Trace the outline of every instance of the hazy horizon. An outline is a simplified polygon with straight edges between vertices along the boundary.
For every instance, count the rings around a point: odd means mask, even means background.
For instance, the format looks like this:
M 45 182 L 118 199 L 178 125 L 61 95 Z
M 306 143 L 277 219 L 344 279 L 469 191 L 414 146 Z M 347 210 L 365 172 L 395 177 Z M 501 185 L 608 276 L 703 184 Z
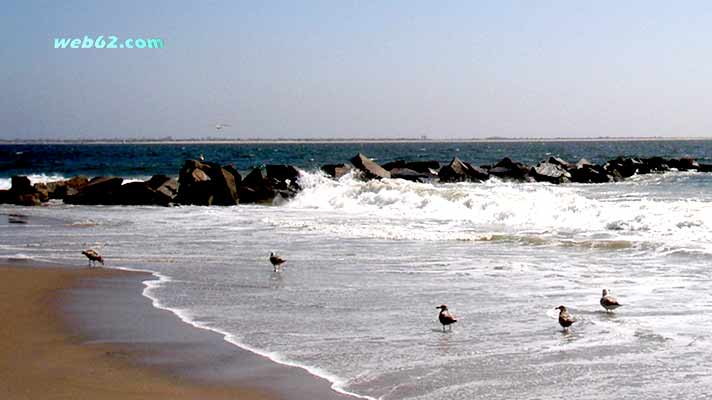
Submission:
M 647 1 L 578 3 L 509 1 L 447 2 L 272 1 L 263 3 L 222 1 L 201 3 L 167 2 L 10 1 L 0 16 L 0 88 L 0 139 L 215 138 L 235 139 L 416 138 L 426 135 L 429 139 L 651 137 L 712 137 L 709 107 L 712 84 L 708 71 L 712 58 L 708 39 L 712 30 L 712 3 Z M 54 49 L 54 38 L 98 37 L 161 38 L 166 45 L 161 49 Z M 215 124 L 230 124 L 217 130 Z

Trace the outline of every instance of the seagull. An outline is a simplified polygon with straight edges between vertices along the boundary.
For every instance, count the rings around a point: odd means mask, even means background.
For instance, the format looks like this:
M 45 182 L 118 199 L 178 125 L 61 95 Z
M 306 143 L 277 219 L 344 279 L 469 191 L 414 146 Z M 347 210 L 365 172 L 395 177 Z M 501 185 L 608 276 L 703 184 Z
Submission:
M 89 266 L 95 266 L 95 263 L 98 262 L 104 265 L 103 257 L 96 252 L 96 251 L 92 249 L 90 249 L 82 251 L 82 254 L 86 256 L 89 260 Z
M 443 326 L 443 331 L 445 331 L 445 326 L 450 325 L 456 322 L 458 321 L 448 309 L 447 305 L 443 304 L 435 308 L 441 310 L 438 316 L 440 322 Z M 449 328 L 451 331 L 452 327 L 450 326 Z
M 568 329 L 575 321 L 574 319 L 569 312 L 568 312 L 566 307 L 562 305 L 559 306 L 554 309 L 556 309 L 560 310 L 559 316 L 558 317 L 558 321 L 560 325 L 564 328 L 564 331 L 567 331 Z
M 610 295 L 608 289 L 603 289 L 602 294 L 600 301 L 601 306 L 605 308 L 607 312 L 612 311 L 621 306 L 621 305 L 616 298 Z
M 282 264 L 286 262 L 286 260 L 281 257 L 274 254 L 275 253 L 271 251 L 269 259 L 270 262 L 273 266 L 274 271 L 276 272 L 280 269 Z
M 229 124 L 223 123 L 219 123 L 214 125 L 216 130 L 220 130 L 226 127 L 230 127 L 231 125 Z

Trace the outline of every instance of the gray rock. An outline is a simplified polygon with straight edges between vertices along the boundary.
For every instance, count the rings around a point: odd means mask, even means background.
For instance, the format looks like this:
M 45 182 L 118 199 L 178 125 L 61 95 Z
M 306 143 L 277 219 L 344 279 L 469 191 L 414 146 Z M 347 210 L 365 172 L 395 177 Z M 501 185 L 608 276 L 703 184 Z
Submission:
M 358 170 L 362 172 L 363 176 L 367 179 L 378 179 L 389 178 L 391 177 L 390 172 L 386 170 L 379 165 L 362 154 L 358 153 L 357 155 L 353 157 L 350 161 Z

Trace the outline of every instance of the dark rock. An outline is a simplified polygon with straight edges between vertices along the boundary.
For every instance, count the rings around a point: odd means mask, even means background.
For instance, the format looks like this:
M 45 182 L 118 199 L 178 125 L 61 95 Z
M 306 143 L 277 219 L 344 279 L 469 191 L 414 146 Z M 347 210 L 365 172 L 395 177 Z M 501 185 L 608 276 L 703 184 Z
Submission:
M 37 206 L 41 205 L 41 201 L 38 193 L 26 193 L 17 195 L 12 199 L 12 203 L 17 205 L 26 206 Z
M 568 171 L 571 175 L 571 181 L 577 183 L 603 183 L 615 181 L 614 177 L 608 174 L 606 170 L 603 167 L 584 163 L 579 167 L 571 169 Z
M 243 180 L 239 190 L 240 203 L 272 203 L 272 202 L 277 194 L 271 183 L 263 174 L 261 168 L 254 168 Z
M 172 180 L 173 179 L 165 175 L 153 175 L 149 180 L 145 182 L 148 187 L 155 190 L 162 186 L 166 183 Z
M 634 158 L 629 158 L 619 157 L 614 160 L 610 160 L 604 165 L 604 169 L 610 174 L 615 176 L 618 175 L 623 178 L 627 178 L 634 175 L 640 171 L 644 171 L 645 165 L 643 162 L 638 159 Z
M 464 181 L 479 182 L 489 179 L 489 174 L 481 168 L 472 166 L 468 163 L 464 162 L 457 157 L 454 157 L 452 161 L 448 165 L 441 168 L 438 173 L 441 182 L 462 182 Z
M 440 168 L 439 162 L 434 160 L 430 161 L 415 161 L 407 162 L 403 160 L 396 160 L 382 165 L 383 168 L 388 171 L 392 171 L 394 169 L 408 169 L 417 172 L 425 174 L 430 174 L 434 171 L 438 171 Z
M 33 193 L 34 189 L 32 186 L 29 178 L 25 176 L 11 176 L 11 188 L 10 190 L 14 193 L 18 195 L 23 194 Z
M 571 180 L 571 174 L 564 169 L 561 164 L 548 162 L 542 162 L 531 168 L 529 175 L 539 182 L 547 182 L 557 184 L 568 182 Z
M 50 198 L 48 185 L 45 183 L 37 183 L 33 185 L 34 192 L 38 194 L 38 198 L 39 198 L 41 202 L 47 202 Z
M 124 178 L 116 177 L 94 177 L 89 183 L 82 187 L 76 195 L 68 196 L 64 198 L 65 203 L 72 204 L 95 205 L 103 205 L 118 204 L 118 196 Z
M 431 181 L 438 176 L 430 173 L 425 173 L 406 168 L 395 168 L 390 171 L 392 179 L 402 179 L 415 182 L 419 182 L 424 183 Z
M 63 199 L 69 196 L 73 196 L 77 194 L 79 190 L 88 184 L 89 180 L 86 176 L 75 176 L 68 180 L 51 182 L 47 183 L 50 199 Z
M 565 169 L 573 168 L 575 166 L 574 165 L 562 159 L 557 157 L 552 156 L 548 158 L 548 163 L 551 164 L 557 165 Z
M 8 190 L 2 189 L 4 190 L 0 190 L 0 204 L 10 204 L 11 202 L 11 195 L 9 190 Z
M 359 153 L 350 160 L 350 161 L 354 166 L 361 171 L 366 179 L 375 179 L 390 178 L 390 172 L 384 169 L 379 165 L 368 158 L 364 154 Z
M 11 176 L 11 187 L 8 191 L 3 191 L 1 203 L 6 203 L 24 206 L 37 206 L 49 199 L 45 184 L 37 184 L 37 187 L 32 185 L 28 177 L 24 176 Z
M 524 163 L 514 162 L 506 156 L 489 170 L 489 174 L 497 177 L 503 179 L 523 181 L 527 181 L 530 168 L 523 164 Z
M 406 168 L 406 161 L 404 160 L 396 160 L 384 164 L 383 163 L 382 168 L 388 171 L 391 171 L 392 169 L 399 168 Z
M 168 206 L 174 199 L 177 193 L 177 184 L 175 180 L 164 175 L 156 175 L 147 181 L 143 182 L 132 182 L 122 185 L 117 199 L 117 204 L 126 205 L 151 205 Z
M 89 178 L 85 176 L 81 175 L 80 175 L 70 178 L 71 179 L 65 181 L 65 185 L 74 189 L 79 190 L 85 186 L 89 183 Z
M 241 175 L 234 166 L 234 165 L 230 164 L 223 167 L 223 168 L 231 174 L 232 174 L 236 184 L 239 187 L 241 183 L 242 179 Z
M 273 188 L 291 194 L 290 196 L 301 190 L 299 183 L 299 179 L 301 175 L 298 169 L 290 165 L 269 165 L 265 166 L 267 178 L 270 182 Z
M 699 165 L 695 159 L 687 157 L 684 157 L 679 159 L 672 159 L 668 160 L 668 165 L 669 163 L 670 168 L 674 168 L 680 171 L 686 171 L 697 170 L 699 169 Z
M 213 198 L 210 205 L 216 205 L 229 206 L 238 204 L 238 182 L 235 181 L 235 177 L 232 173 L 218 165 L 219 166 L 211 166 L 211 168 L 207 170 L 207 173 L 210 178 L 210 188 Z
M 202 162 L 195 160 L 187 160 L 184 164 L 179 174 L 178 191 L 175 201 L 180 204 L 201 205 L 207 206 L 212 205 L 221 205 L 228 206 L 238 204 L 238 193 L 239 173 L 235 174 L 234 168 L 223 168 L 219 164 L 210 162 Z M 165 188 L 164 192 L 169 190 L 169 188 Z
M 322 171 L 333 178 L 338 179 L 347 174 L 351 171 L 351 166 L 344 164 L 328 164 L 322 166 L 321 169 Z
M 410 162 L 406 163 L 405 168 L 410 169 L 417 172 L 431 174 L 435 171 L 435 174 L 440 168 L 440 162 L 433 160 L 429 161 L 418 161 Z
M 173 202 L 177 195 L 178 191 L 178 187 L 177 182 L 175 179 L 167 177 L 164 175 L 156 175 L 147 182 L 148 186 L 155 190 L 159 197 L 159 202 L 156 204 L 164 205 Z M 169 178 L 166 180 L 163 178 Z
M 712 172 L 712 164 L 699 164 L 699 171 L 701 172 L 705 172 L 707 173 Z
M 646 165 L 647 170 L 650 172 L 665 172 L 670 170 L 667 160 L 661 157 L 651 157 L 653 158 L 644 159 L 640 160 Z
M 147 182 L 130 182 L 122 185 L 116 199 L 117 204 L 124 205 L 153 205 L 157 204 L 157 194 L 155 189 L 151 188 Z

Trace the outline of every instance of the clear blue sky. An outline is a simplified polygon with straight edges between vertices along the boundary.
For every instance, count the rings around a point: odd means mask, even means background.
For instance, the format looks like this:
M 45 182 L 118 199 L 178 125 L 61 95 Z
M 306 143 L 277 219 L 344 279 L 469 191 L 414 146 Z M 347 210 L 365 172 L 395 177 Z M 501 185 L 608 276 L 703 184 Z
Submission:
M 0 11 L 0 139 L 32 138 L 189 137 L 279 138 L 416 137 L 427 134 L 430 138 L 636 136 L 712 136 L 712 2 L 706 1 L 304 1 L 264 1 L 196 1 L 3 1 Z M 54 49 L 54 37 L 113 36 L 121 38 L 163 38 L 164 49 Z M 215 123 L 228 123 L 232 126 L 216 132 Z

